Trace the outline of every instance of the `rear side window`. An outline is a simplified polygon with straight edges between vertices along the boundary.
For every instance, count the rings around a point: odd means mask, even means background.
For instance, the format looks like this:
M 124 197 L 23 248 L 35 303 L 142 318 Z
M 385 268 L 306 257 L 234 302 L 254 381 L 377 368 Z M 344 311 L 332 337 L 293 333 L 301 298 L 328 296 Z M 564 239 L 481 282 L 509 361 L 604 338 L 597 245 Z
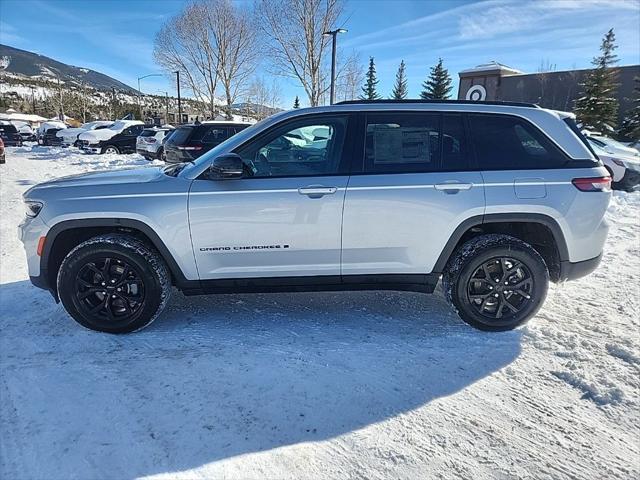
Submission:
M 229 136 L 227 127 L 214 127 L 206 131 L 203 136 L 201 141 L 204 143 L 218 144 L 225 140 Z
M 564 154 L 543 134 L 535 127 L 523 119 L 507 115 L 471 114 L 469 118 L 470 133 L 474 147 L 479 167 L 484 170 L 508 170 L 558 168 L 564 166 L 567 160 Z
M 434 171 L 438 169 L 440 153 L 439 130 L 440 114 L 392 113 L 381 113 L 367 116 L 365 148 L 365 171 L 373 173 L 401 173 Z
M 152 129 L 144 129 L 140 135 L 140 136 L 145 137 L 151 137 L 156 135 L 157 131 Z
M 192 131 L 192 127 L 180 127 L 173 132 L 168 139 L 167 143 L 171 144 L 180 145 L 184 144 L 188 139 Z

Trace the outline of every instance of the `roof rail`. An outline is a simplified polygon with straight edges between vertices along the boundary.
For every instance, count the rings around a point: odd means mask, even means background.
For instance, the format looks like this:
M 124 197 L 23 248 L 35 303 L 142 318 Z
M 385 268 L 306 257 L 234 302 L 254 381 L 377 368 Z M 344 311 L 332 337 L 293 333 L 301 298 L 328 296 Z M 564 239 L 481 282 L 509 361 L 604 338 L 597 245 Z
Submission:
M 396 103 L 401 104 L 455 104 L 488 105 L 516 106 L 521 107 L 541 108 L 537 104 L 521 102 L 499 101 L 483 101 L 461 100 L 436 100 L 414 99 L 404 99 L 400 100 L 392 99 L 379 99 L 377 100 L 353 100 L 337 102 L 335 105 L 377 104 L 392 104 Z

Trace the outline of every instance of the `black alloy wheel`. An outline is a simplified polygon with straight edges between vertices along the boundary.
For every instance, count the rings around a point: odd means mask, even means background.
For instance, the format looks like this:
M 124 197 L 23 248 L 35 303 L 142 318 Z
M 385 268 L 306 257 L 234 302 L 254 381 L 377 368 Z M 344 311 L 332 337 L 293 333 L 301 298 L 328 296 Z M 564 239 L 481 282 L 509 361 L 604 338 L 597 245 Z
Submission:
M 113 322 L 114 326 L 127 323 L 136 315 L 143 305 L 145 300 L 145 286 L 141 274 L 131 265 L 120 259 L 112 257 L 96 258 L 83 265 L 78 272 L 75 283 L 75 294 L 78 307 L 85 314 Z
M 530 271 L 523 263 L 509 257 L 500 257 L 482 263 L 472 274 L 467 285 L 467 292 L 469 303 L 481 315 L 491 320 L 507 320 L 523 310 L 531 299 L 534 288 L 534 282 Z

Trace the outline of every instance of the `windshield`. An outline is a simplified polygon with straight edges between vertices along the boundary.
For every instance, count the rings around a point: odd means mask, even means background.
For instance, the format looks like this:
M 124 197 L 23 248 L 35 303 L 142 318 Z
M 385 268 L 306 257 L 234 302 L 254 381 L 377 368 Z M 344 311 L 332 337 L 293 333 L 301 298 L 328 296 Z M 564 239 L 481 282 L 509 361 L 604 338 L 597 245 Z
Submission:
M 121 121 L 118 121 L 108 128 L 111 130 L 120 131 L 127 127 L 127 125 L 126 123 Z

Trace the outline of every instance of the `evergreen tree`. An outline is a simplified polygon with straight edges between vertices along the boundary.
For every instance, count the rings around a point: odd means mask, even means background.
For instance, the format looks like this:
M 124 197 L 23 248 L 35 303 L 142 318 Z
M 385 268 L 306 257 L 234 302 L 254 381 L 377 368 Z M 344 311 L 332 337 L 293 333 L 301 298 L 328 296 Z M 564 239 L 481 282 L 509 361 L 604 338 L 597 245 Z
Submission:
M 441 57 L 436 66 L 431 68 L 430 74 L 427 80 L 423 84 L 423 90 L 419 96 L 423 99 L 449 99 L 452 88 L 452 80 L 448 72 L 448 70 L 443 67 L 443 61 Z
M 296 109 L 300 108 L 300 104 L 298 96 L 296 96 L 294 101 L 293 108 Z
M 404 99 L 408 96 L 407 81 L 405 71 L 405 65 L 404 60 L 402 60 L 396 74 L 396 78 L 394 87 L 391 96 L 392 99 L 399 100 Z
M 380 98 L 380 97 L 376 90 L 376 87 L 378 83 L 375 67 L 374 58 L 370 56 L 369 66 L 368 70 L 366 74 L 366 80 L 365 84 L 362 88 L 362 94 L 359 99 L 368 100 L 375 100 Z
M 634 105 L 626 114 L 619 132 L 620 136 L 627 140 L 634 141 L 640 140 L 640 77 L 636 76 L 634 79 L 633 98 Z
M 578 120 L 584 127 L 595 130 L 601 133 L 607 133 L 613 129 L 617 119 L 618 102 L 615 96 L 618 85 L 616 81 L 617 71 L 614 67 L 618 60 L 614 52 L 616 48 L 614 31 L 610 29 L 604 37 L 600 48 L 601 54 L 593 59 L 592 64 L 596 67 L 585 76 L 584 82 L 580 84 L 583 91 L 581 97 L 576 100 L 574 110 Z

